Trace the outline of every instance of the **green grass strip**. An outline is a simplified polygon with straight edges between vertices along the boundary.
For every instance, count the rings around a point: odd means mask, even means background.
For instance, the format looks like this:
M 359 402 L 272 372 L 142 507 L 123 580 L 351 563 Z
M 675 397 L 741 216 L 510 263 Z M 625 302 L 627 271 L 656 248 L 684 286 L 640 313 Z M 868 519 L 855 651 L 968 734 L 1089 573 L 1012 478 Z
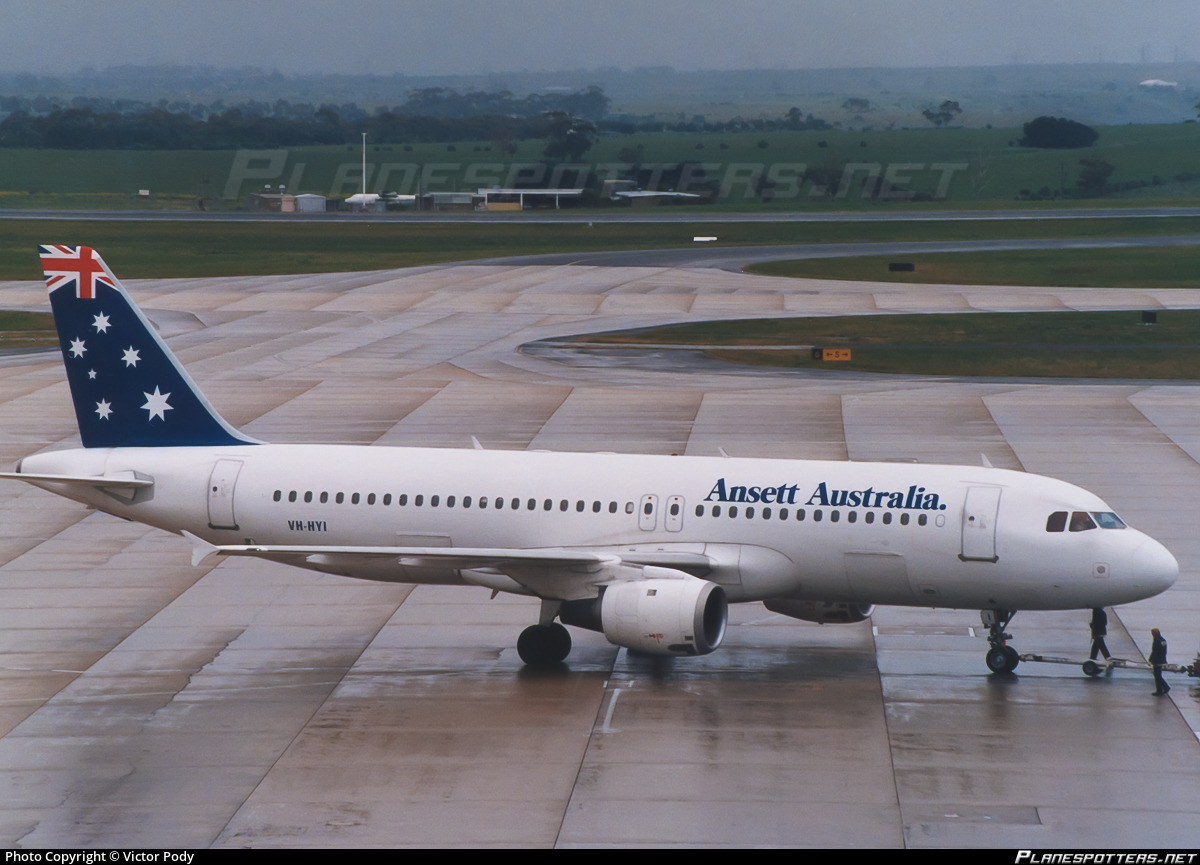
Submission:
M 1200 380 L 1200 310 L 1158 310 L 1156 324 L 1144 324 L 1141 312 L 958 313 L 948 314 L 853 316 L 707 322 L 579 337 L 579 342 L 617 346 L 672 345 L 706 346 L 705 354 L 730 363 L 803 369 L 950 376 L 1169 379 Z M 850 362 L 814 361 L 811 347 L 851 349 Z

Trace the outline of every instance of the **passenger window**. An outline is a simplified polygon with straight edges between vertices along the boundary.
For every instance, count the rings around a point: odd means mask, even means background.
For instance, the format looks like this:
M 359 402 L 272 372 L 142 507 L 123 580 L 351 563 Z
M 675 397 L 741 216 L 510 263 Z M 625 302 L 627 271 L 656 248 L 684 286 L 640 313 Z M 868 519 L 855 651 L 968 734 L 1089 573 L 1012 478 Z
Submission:
M 344 492 L 338 492 L 335 497 L 335 501 L 338 505 L 344 503 L 345 497 Z
M 764 508 L 762 512 L 762 518 L 768 520 L 771 518 L 772 512 L 771 508 Z
M 456 497 L 452 495 L 447 497 L 446 501 L 446 505 L 449 509 L 455 507 Z
M 367 505 L 374 505 L 376 501 L 376 494 L 372 493 L 367 495 Z
M 704 512 L 704 505 L 697 505 L 695 508 L 695 516 L 699 517 L 703 516 Z
M 900 525 L 908 525 L 911 516 L 907 513 L 902 513 L 900 516 Z
M 927 521 L 928 519 L 926 514 L 922 514 L 918 516 L 918 525 L 923 526 L 927 525 Z
M 888 512 L 885 512 L 882 517 L 883 524 L 888 525 L 892 522 L 892 514 Z
M 1069 529 L 1070 532 L 1080 532 L 1094 529 L 1097 527 L 1087 512 L 1073 512 L 1071 517 Z
M 728 510 L 728 517 L 732 518 L 736 517 L 738 513 L 738 510 L 736 506 L 730 506 Z
M 868 511 L 865 515 L 865 522 L 868 524 L 873 524 L 875 517 L 875 513 L 872 511 Z
M 601 513 L 602 505 L 600 501 L 594 501 L 592 507 L 593 513 Z M 673 511 L 677 512 L 677 507 L 675 507 Z
M 282 498 L 282 492 L 279 490 L 275 490 L 273 497 L 274 502 L 280 502 Z
M 712 516 L 717 517 L 721 516 L 721 506 L 715 504 L 712 509 Z
M 408 498 L 407 494 L 400 494 L 397 499 L 398 506 L 407 506 Z
M 304 499 L 305 503 L 311 503 L 313 495 L 311 491 L 306 491 L 304 495 Z
M 612 500 L 609 504 L 608 509 L 609 513 L 613 514 L 617 513 L 618 509 L 618 503 Z
M 634 502 L 627 502 L 625 506 L 625 514 L 634 514 Z
M 754 507 L 747 507 L 745 510 L 745 517 L 749 519 L 754 517 L 755 511 Z
M 855 523 L 857 520 L 857 512 L 853 511 L 850 511 L 847 518 L 849 523 Z
M 294 503 L 297 499 L 297 491 L 290 491 L 288 495 L 288 501 Z
M 817 509 L 813 511 L 813 520 L 817 522 L 821 521 L 823 514 L 821 510 Z
M 328 503 L 329 495 L 327 491 L 323 491 L 320 495 L 320 502 L 323 504 Z
M 422 494 L 419 494 L 414 497 L 414 505 L 418 507 L 423 505 L 424 498 Z
M 1047 520 L 1046 527 L 1046 532 L 1062 532 L 1065 530 L 1068 513 L 1064 511 L 1059 511 L 1051 514 Z
M 382 502 L 383 506 L 389 506 L 391 503 L 391 499 L 392 497 L 390 493 L 383 495 Z M 324 496 L 324 494 L 321 495 Z
M 355 505 L 359 504 L 360 500 L 360 494 L 356 492 L 352 494 L 351 499 L 351 504 Z

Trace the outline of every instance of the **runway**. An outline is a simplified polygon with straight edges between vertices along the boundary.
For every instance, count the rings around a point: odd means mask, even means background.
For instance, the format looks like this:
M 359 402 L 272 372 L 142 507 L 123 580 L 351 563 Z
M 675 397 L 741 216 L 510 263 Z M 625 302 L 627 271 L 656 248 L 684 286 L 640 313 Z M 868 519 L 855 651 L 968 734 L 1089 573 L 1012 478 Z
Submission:
M 1169 698 L 1153 699 L 1150 677 L 1126 671 L 1090 680 L 1074 666 L 1022 665 L 1010 679 L 988 676 L 978 611 L 881 608 L 863 625 L 811 625 L 772 614 L 757 604 L 734 608 L 725 646 L 712 655 L 662 665 L 613 647 L 599 635 L 577 631 L 568 672 L 545 675 L 522 669 L 515 638 L 537 615 L 537 604 L 470 588 L 382 586 L 239 559 L 192 569 L 185 540 L 97 513 L 18 483 L 0 488 L 0 846 L 15 847 L 455 846 L 1194 847 L 1200 786 L 1200 688 L 1176 676 Z M 1200 635 L 1200 385 L 1126 382 L 1071 384 L 856 376 L 780 377 L 761 371 L 566 364 L 517 350 L 528 342 L 571 334 L 710 318 L 977 310 L 1164 309 L 1200 306 L 1200 290 L 1045 289 L 796 281 L 645 261 L 639 266 L 496 263 L 329 275 L 126 282 L 213 404 L 233 423 L 268 441 L 471 447 L 472 434 L 486 447 L 812 458 L 995 464 L 1059 477 L 1093 490 L 1177 555 L 1182 577 L 1169 593 L 1110 613 L 1109 646 L 1117 656 L 1142 659 L 1156 625 L 1170 641 L 1172 662 L 1190 661 Z M 0 463 L 77 440 L 69 396 L 57 353 L 0 359 Z M 1088 644 L 1087 612 L 1018 614 L 1011 627 L 1018 650 L 1084 657 Z M 0 282 L 0 306 L 45 307 L 44 285 Z

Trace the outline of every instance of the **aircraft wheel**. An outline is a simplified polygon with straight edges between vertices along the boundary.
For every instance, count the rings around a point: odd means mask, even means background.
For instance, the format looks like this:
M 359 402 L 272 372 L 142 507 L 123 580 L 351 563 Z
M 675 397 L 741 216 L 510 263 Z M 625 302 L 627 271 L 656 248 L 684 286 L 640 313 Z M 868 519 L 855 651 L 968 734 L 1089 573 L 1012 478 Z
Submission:
M 1011 673 L 1016 667 L 1019 662 L 1019 657 L 1015 649 L 1007 647 L 994 647 L 989 650 L 985 657 L 986 664 L 991 672 L 997 674 L 1004 674 Z
M 562 662 L 570 652 L 571 646 L 570 634 L 563 625 L 556 623 L 541 625 L 534 625 L 527 628 L 520 635 L 517 646 L 519 656 L 529 666 L 549 666 Z
M 1100 675 L 1103 671 L 1102 667 L 1093 660 L 1087 660 L 1082 665 L 1082 669 L 1084 673 L 1090 677 L 1095 677 Z

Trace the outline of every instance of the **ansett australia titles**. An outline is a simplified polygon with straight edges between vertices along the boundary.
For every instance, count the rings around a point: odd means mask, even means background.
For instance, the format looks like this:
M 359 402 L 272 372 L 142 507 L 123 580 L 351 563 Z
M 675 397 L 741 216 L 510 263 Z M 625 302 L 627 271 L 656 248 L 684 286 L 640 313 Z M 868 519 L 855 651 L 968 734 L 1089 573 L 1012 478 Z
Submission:
M 65 851 L 31 852 L 11 850 L 5 852 L 4 863 L 53 863 L 53 865 L 98 865 L 98 863 L 183 863 L 189 865 L 194 861 L 195 854 L 184 851 L 164 851 L 122 850 L 114 850 L 69 852 Z
M 903 491 L 876 490 L 872 487 L 856 490 L 830 488 L 826 482 L 820 482 L 808 498 L 802 500 L 799 485 L 761 486 L 728 485 L 725 478 L 720 478 L 704 500 L 709 502 L 778 504 L 835 507 L 854 507 L 944 511 L 947 507 L 940 499 L 939 494 L 927 491 L 924 486 L 912 485 Z

